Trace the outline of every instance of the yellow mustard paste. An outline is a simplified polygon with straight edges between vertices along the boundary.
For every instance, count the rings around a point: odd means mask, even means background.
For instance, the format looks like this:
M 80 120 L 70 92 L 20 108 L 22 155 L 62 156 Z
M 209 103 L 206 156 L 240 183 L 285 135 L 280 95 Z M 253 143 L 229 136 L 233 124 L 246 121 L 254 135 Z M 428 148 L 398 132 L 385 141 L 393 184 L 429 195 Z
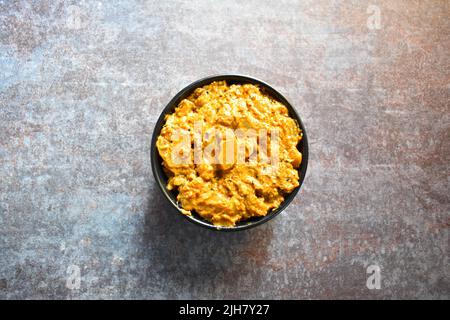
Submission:
M 168 177 L 168 190 L 178 190 L 177 199 L 182 208 L 182 213 L 189 214 L 194 211 L 202 217 L 217 226 L 232 227 L 238 222 L 254 217 L 264 216 L 283 202 L 285 196 L 294 190 L 299 184 L 298 168 L 302 160 L 302 154 L 297 150 L 297 145 L 302 138 L 302 133 L 296 121 L 290 117 L 285 106 L 262 92 L 259 87 L 251 84 L 229 85 L 224 81 L 217 81 L 196 90 L 187 98 L 181 101 L 173 113 L 166 116 L 165 123 L 157 140 L 157 148 L 163 160 L 163 167 Z M 212 128 L 223 134 L 227 130 L 245 129 L 264 130 L 268 132 L 278 132 L 276 150 L 271 144 L 273 137 L 269 136 L 266 155 L 271 157 L 275 150 L 278 154 L 276 166 L 269 161 L 251 161 L 239 162 L 237 158 L 216 163 L 202 157 L 202 162 L 194 161 L 194 149 L 199 146 L 204 148 L 216 138 L 207 132 Z M 261 147 L 248 137 L 239 142 L 239 146 L 243 145 L 246 161 Z M 193 126 L 200 123 L 202 127 L 202 140 L 197 140 L 198 136 Z M 175 151 L 189 161 L 175 161 L 173 155 Z M 186 143 L 179 131 L 187 134 L 191 141 L 201 141 L 197 144 L 192 142 Z M 219 141 L 216 156 L 220 156 L 224 144 Z M 261 154 L 256 160 L 265 158 Z M 237 137 L 234 146 L 238 144 Z M 180 148 L 181 143 L 185 144 Z

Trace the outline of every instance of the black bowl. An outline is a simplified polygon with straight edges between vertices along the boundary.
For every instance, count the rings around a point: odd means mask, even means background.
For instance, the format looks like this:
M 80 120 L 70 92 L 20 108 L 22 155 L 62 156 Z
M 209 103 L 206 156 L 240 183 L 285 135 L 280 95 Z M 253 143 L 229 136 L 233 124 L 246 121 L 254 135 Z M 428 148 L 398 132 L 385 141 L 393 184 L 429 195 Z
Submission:
M 163 110 L 155 126 L 152 138 L 151 149 L 151 160 L 152 170 L 159 187 L 167 199 L 180 213 L 184 217 L 193 223 L 211 229 L 225 231 L 236 231 L 251 228 L 262 224 L 270 220 L 284 210 L 294 198 L 301 186 L 305 177 L 308 161 L 308 147 L 306 131 L 300 118 L 292 106 L 287 99 L 271 86 L 260 80 L 248 76 L 238 75 L 216 75 L 201 79 L 192 83 L 183 89 L 178 93 L 174 97 Z M 164 123 L 164 116 L 173 112 L 178 105 L 180 101 L 186 98 L 197 88 L 202 87 L 215 81 L 222 81 L 224 80 L 229 84 L 243 84 L 248 83 L 258 85 L 262 91 L 283 104 L 288 108 L 290 116 L 296 120 L 303 133 L 303 137 L 297 148 L 302 154 L 302 162 L 299 168 L 299 186 L 286 196 L 284 202 L 277 208 L 269 212 L 266 216 L 249 219 L 239 223 L 234 227 L 217 227 L 194 212 L 189 216 L 182 214 L 180 208 L 177 204 L 177 191 L 169 191 L 166 187 L 168 179 L 162 168 L 162 160 L 156 147 L 156 141 L 160 133 Z

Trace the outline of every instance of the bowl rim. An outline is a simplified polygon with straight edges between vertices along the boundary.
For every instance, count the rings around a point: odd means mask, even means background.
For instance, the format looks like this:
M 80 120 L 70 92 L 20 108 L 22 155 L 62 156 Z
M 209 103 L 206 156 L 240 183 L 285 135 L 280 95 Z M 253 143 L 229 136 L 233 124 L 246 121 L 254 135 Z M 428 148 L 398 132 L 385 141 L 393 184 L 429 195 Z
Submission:
M 181 89 L 169 102 L 162 111 L 154 126 L 150 149 L 151 164 L 153 175 L 159 188 L 164 196 L 183 217 L 194 224 L 211 230 L 232 232 L 250 229 L 260 225 L 269 221 L 286 209 L 298 193 L 305 179 L 307 169 L 309 154 L 307 135 L 303 122 L 295 109 L 288 99 L 277 90 L 267 83 L 257 78 L 251 76 L 240 74 L 214 74 L 216 75 L 207 76 L 193 82 Z M 165 115 L 171 113 L 176 107 L 178 100 L 183 96 L 190 93 L 197 88 L 201 87 L 215 81 L 230 81 L 243 84 L 248 83 L 260 85 L 260 87 L 272 91 L 270 95 L 278 101 L 282 102 L 288 109 L 289 115 L 296 120 L 303 134 L 301 142 L 302 146 L 302 162 L 300 168 L 297 169 L 299 173 L 299 186 L 294 189 L 284 200 L 279 207 L 269 212 L 264 216 L 255 220 L 232 227 L 223 227 L 215 226 L 203 219 L 183 214 L 180 207 L 171 197 L 160 174 L 162 170 L 162 165 L 159 160 L 160 158 L 156 146 L 156 141 L 163 126 Z M 158 165 L 161 170 L 158 170 Z

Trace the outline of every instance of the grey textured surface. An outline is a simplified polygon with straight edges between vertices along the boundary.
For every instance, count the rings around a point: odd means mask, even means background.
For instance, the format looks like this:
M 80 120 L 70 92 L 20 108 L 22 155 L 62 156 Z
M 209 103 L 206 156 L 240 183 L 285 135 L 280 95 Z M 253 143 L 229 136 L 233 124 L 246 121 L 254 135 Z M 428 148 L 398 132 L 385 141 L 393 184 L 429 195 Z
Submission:
M 450 298 L 449 247 L 450 207 L 450 1 L 365 1 L 139 1 L 0 1 L 0 8 L 0 298 L 378 298 Z M 310 141 L 310 163 L 303 189 L 287 210 L 274 220 L 253 230 L 230 234 L 215 233 L 190 224 L 170 209 L 156 186 L 150 169 L 149 148 L 153 126 L 163 107 L 178 90 L 196 79 L 215 73 L 244 73 L 266 80 L 290 98 L 305 123 Z M 381 290 L 368 290 L 366 269 L 370 264 L 381 267 Z M 372 3 L 380 10 L 381 25 L 374 29 L 366 22 L 373 12 Z M 72 280 L 77 266 L 81 274 L 79 289 Z

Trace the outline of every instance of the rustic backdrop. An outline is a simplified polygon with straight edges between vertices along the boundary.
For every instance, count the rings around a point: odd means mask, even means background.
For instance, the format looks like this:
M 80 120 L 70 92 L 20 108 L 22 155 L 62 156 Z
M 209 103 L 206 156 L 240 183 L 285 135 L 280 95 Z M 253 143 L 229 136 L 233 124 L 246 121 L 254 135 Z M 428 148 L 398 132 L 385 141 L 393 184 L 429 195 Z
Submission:
M 0 1 L 0 298 L 370 298 L 450 298 L 449 245 L 450 201 L 450 2 L 445 0 L 261 1 L 6 1 Z M 270 222 L 253 230 L 229 234 L 215 233 L 190 224 L 171 209 L 154 183 L 149 160 L 150 137 L 156 120 L 166 103 L 184 86 L 204 76 L 221 73 L 242 73 L 263 79 L 289 97 L 305 123 L 310 143 L 310 163 L 303 189 L 286 211 Z M 380 267 L 381 289 L 370 289 L 366 286 L 368 266 Z

